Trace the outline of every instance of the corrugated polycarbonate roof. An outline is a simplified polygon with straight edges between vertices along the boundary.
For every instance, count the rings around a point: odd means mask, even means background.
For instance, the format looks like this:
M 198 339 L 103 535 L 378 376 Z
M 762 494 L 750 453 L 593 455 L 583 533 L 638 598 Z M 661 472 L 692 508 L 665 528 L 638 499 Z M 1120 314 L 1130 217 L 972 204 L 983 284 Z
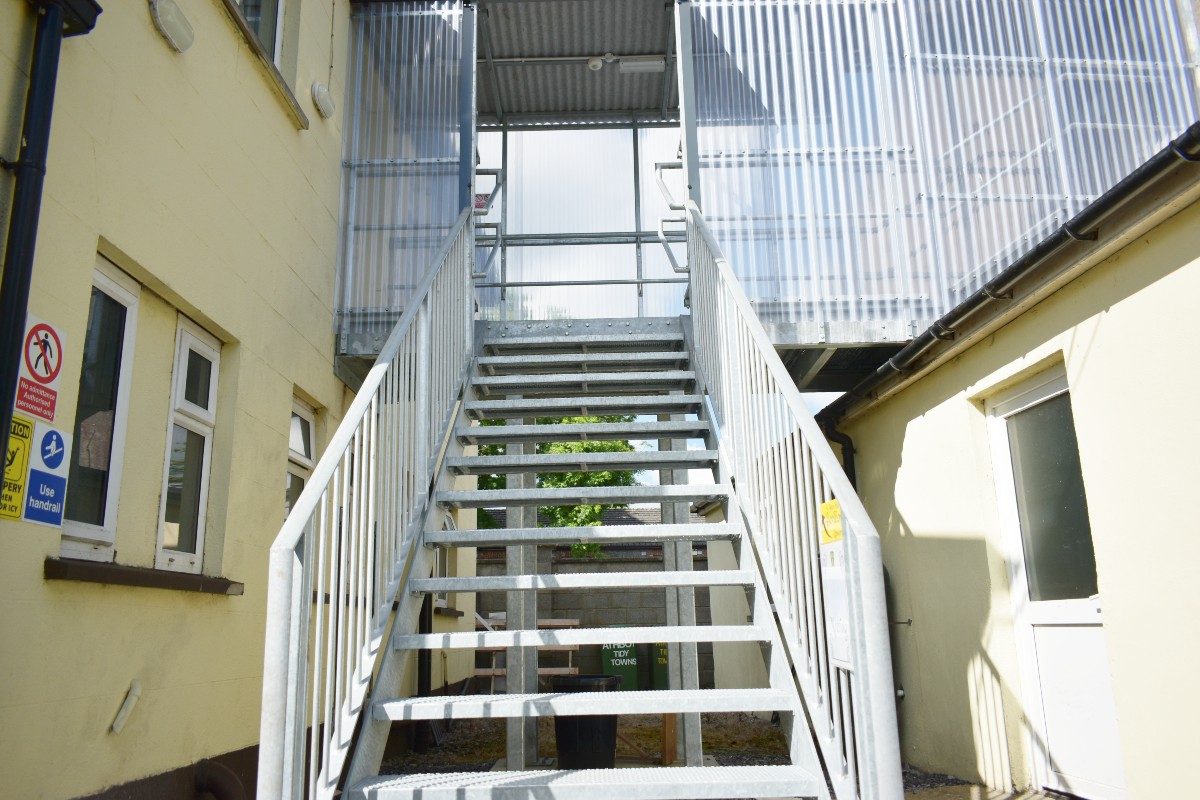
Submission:
M 631 115 L 676 117 L 678 104 L 673 57 L 672 6 L 662 0 L 490 0 L 481 4 L 479 61 L 478 104 L 481 124 L 497 123 L 500 111 L 510 123 L 531 119 L 568 122 L 582 119 L 627 118 Z M 622 73 L 616 60 L 595 71 L 588 68 L 587 59 L 608 53 L 618 56 L 655 56 L 667 58 L 664 72 Z

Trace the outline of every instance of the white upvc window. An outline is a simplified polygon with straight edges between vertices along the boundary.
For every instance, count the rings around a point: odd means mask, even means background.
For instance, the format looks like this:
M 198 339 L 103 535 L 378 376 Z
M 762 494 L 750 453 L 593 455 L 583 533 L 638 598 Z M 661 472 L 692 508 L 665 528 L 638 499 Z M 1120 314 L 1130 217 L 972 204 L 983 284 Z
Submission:
M 281 62 L 284 14 L 284 0 L 235 0 L 240 7 L 241 13 L 247 24 L 252 30 L 266 53 L 277 66 Z
M 294 399 L 289 428 L 289 447 L 287 468 L 285 476 L 284 509 L 285 520 L 296 503 L 311 474 L 314 464 L 314 454 L 315 414 L 312 408 L 298 399 Z
M 74 449 L 70 465 L 61 550 L 63 556 L 105 561 L 113 560 L 132 373 L 133 351 L 136 334 L 137 308 L 140 286 L 101 256 L 97 256 L 90 300 L 74 426 Z
M 215 425 L 220 352 L 220 342 L 186 318 L 180 316 L 177 330 L 170 415 L 167 432 L 167 449 L 160 508 L 156 568 L 196 573 L 201 571 L 214 429 Z

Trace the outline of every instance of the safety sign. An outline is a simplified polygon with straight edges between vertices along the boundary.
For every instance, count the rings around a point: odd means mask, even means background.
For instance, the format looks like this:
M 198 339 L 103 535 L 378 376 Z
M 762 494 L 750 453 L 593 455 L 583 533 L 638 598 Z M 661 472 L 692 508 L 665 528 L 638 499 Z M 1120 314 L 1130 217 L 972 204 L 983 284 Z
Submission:
M 34 429 L 33 420 L 15 414 L 12 418 L 10 432 L 5 451 L 3 478 L 3 485 L 0 491 L 0 518 L 17 520 L 21 517 L 24 504 L 25 490 L 30 458 L 30 452 Z
M 30 317 L 27 323 L 15 404 L 15 408 L 51 422 L 55 420 L 59 383 L 64 356 L 62 336 L 55 327 L 43 321 Z
M 831 662 L 846 669 L 852 668 L 849 592 L 847 569 L 847 554 L 844 528 L 843 513 L 838 500 L 834 499 L 820 503 L 819 509 L 821 520 L 819 555 L 824 600 L 827 646 Z
M 32 441 L 34 445 L 26 490 L 24 517 L 29 521 L 52 526 L 61 526 L 65 507 L 70 447 L 70 439 L 59 430 L 38 421 L 35 425 Z

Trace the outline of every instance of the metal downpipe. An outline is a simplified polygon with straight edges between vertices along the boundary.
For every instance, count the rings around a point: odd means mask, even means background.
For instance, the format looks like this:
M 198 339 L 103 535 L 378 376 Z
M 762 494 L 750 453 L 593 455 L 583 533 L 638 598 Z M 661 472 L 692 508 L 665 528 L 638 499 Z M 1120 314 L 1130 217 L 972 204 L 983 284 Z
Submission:
M 0 287 L 0 439 L 7 441 L 17 386 L 42 198 L 47 162 L 52 114 L 62 42 L 65 36 L 90 32 L 101 9 L 89 0 L 41 0 L 33 5 L 37 18 L 18 158 L 15 162 L 4 161 L 3 165 L 15 178 Z

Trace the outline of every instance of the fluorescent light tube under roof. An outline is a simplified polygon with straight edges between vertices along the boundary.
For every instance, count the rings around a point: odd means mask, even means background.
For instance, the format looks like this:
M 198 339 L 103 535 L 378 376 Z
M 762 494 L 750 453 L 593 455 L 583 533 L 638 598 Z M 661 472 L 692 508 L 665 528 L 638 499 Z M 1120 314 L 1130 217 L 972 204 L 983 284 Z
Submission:
M 665 69 L 665 59 L 660 56 L 627 56 L 619 59 L 619 72 L 624 73 L 662 73 Z

